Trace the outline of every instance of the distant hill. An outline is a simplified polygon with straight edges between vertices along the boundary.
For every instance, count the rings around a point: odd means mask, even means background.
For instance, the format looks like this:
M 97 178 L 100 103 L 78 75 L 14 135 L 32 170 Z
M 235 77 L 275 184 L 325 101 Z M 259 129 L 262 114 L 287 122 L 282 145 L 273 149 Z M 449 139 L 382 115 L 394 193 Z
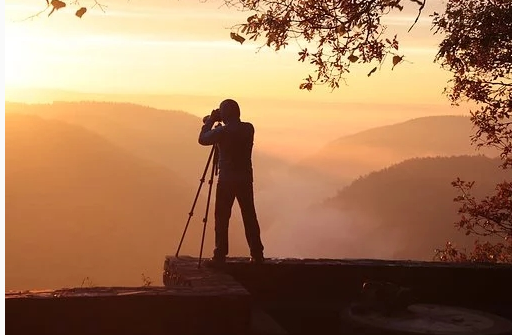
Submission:
M 150 277 L 155 283 L 159 283 L 164 256 L 174 253 L 182 233 L 197 186 L 160 164 L 136 156 L 83 127 L 32 115 L 5 113 L 5 135 L 6 281 L 6 289 L 53 288 L 80 285 L 87 276 L 97 285 L 142 285 L 141 272 Z M 204 202 L 201 196 L 181 253 L 197 255 L 199 251 Z M 210 255 L 212 248 L 212 231 L 210 226 L 205 248 L 205 255 Z M 233 251 L 242 250 L 238 245 L 245 246 L 245 240 L 234 238 L 232 242 Z
M 165 111 L 143 106 L 125 103 L 93 102 L 56 102 L 49 104 L 36 104 L 32 105 L 15 103 L 6 103 L 6 113 L 16 113 L 33 114 L 48 119 L 56 119 L 81 126 L 100 135 L 106 139 L 142 158 L 148 159 L 166 166 L 190 181 L 198 180 L 208 156 L 208 149 L 197 144 L 197 135 L 201 124 L 199 118 L 187 113 L 179 111 Z
M 292 170 L 293 172 L 324 179 L 330 183 L 345 184 L 353 179 L 373 171 L 410 158 L 461 155 L 474 155 L 478 153 L 493 156 L 497 155 L 490 150 L 484 150 L 478 151 L 470 142 L 470 137 L 472 133 L 472 125 L 468 117 L 462 116 L 430 116 L 413 119 L 408 121 L 387 126 L 374 128 L 351 135 L 342 137 L 328 144 L 320 151 L 296 165 Z
M 469 246 L 474 242 L 474 237 L 466 238 L 464 233 L 457 230 L 452 224 L 458 220 L 457 211 L 459 207 L 452 199 L 458 195 L 450 182 L 459 177 L 467 181 L 476 180 L 475 195 L 479 196 L 488 195 L 499 181 L 510 180 L 510 173 L 498 168 L 500 161 L 482 156 L 454 156 L 451 157 L 417 158 L 402 162 L 360 178 L 341 190 L 336 196 L 325 201 L 317 210 L 334 211 L 339 219 L 337 228 L 331 225 L 328 240 L 333 241 L 332 236 L 335 232 L 341 237 L 338 242 L 329 244 L 322 242 L 321 232 L 311 238 L 319 237 L 317 243 L 322 245 L 337 257 L 358 256 L 385 258 L 431 260 L 434 248 L 443 246 L 446 241 L 450 240 L 462 245 Z M 343 244 L 348 236 L 357 243 Z
M 86 101 L 88 102 L 56 102 L 49 104 L 39 104 L 5 103 L 6 113 L 15 113 L 32 114 L 49 119 L 56 119 L 81 126 L 100 135 L 111 142 L 142 158 L 147 159 L 166 166 L 192 185 L 197 185 L 206 164 L 210 148 L 201 146 L 197 142 L 198 135 L 202 124 L 201 119 L 191 114 L 182 111 L 164 110 L 128 103 L 102 102 Z M 269 182 L 269 168 L 281 164 L 278 160 L 260 153 L 256 150 L 254 154 L 255 175 L 258 187 L 262 187 Z

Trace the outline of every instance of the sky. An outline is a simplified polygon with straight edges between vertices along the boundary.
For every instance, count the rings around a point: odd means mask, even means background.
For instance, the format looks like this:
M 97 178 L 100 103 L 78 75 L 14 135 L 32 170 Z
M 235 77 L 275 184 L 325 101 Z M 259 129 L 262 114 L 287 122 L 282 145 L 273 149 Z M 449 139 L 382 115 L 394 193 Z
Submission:
M 241 45 L 229 37 L 232 26 L 245 21 L 249 14 L 227 7 L 219 0 L 101 0 L 102 7 L 94 6 L 95 1 L 81 0 L 80 4 L 90 9 L 80 20 L 74 14 L 78 7 L 71 4 L 48 17 L 48 11 L 36 16 L 46 5 L 45 0 L 6 0 L 5 5 L 5 70 L 6 100 L 11 97 L 9 89 L 41 88 L 92 93 L 117 94 L 119 99 L 160 108 L 179 109 L 201 116 L 210 112 L 223 96 L 233 98 L 241 103 L 242 114 L 253 120 L 260 135 L 259 141 L 266 150 L 289 154 L 289 158 L 308 154 L 340 136 L 376 126 L 402 121 L 418 116 L 468 113 L 465 109 L 452 107 L 442 91 L 451 75 L 433 61 L 441 37 L 432 35 L 430 13 L 442 10 L 441 1 L 428 1 L 422 15 L 411 32 L 407 32 L 417 15 L 417 6 L 412 2 L 401 12 L 392 12 L 383 19 L 390 37 L 397 33 L 405 60 L 392 70 L 391 59 L 369 78 L 367 74 L 375 65 L 356 65 L 340 89 L 333 91 L 326 86 L 317 86 L 310 92 L 298 88 L 303 79 L 314 72 L 308 64 L 298 62 L 298 44 L 293 42 L 279 52 L 262 46 L 263 41 L 246 41 Z M 158 104 L 155 99 L 142 99 L 140 95 L 180 95 L 186 99 L 174 99 L 172 103 Z
M 411 33 L 406 32 L 416 16 L 414 4 L 404 13 L 390 13 L 385 20 L 391 37 L 396 30 L 402 44 L 401 50 L 407 61 L 392 70 L 389 62 L 380 73 L 369 78 L 365 75 L 374 65 L 360 65 L 347 77 L 349 85 L 332 94 L 328 87 L 320 87 L 311 92 L 300 91 L 297 86 L 312 70 L 308 65 L 297 61 L 298 46 L 292 42 L 284 51 L 276 52 L 268 48 L 259 48 L 264 41 L 249 41 L 241 45 L 229 38 L 230 27 L 245 20 L 248 14 L 223 6 L 223 1 L 133 0 L 103 0 L 99 2 L 107 6 L 103 12 L 98 6 L 90 9 L 80 20 L 73 15 L 78 7 L 70 5 L 48 16 L 46 12 L 36 17 L 29 18 L 46 7 L 45 0 L 6 0 L 5 5 L 6 87 L 47 87 L 90 92 L 219 95 L 229 91 L 232 95 L 338 101 L 392 101 L 437 102 L 444 100 L 442 89 L 450 75 L 433 62 L 439 37 L 432 36 L 428 14 L 440 6 L 439 1 L 430 1 L 418 23 Z M 91 6 L 95 1 L 81 0 L 80 5 Z

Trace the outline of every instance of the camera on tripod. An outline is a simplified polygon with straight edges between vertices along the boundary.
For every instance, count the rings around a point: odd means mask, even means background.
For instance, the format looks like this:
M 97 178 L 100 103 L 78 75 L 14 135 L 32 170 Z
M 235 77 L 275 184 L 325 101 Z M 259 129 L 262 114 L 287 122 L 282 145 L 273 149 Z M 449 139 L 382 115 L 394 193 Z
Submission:
M 203 123 L 205 123 L 209 120 L 213 121 L 214 122 L 221 122 L 221 116 L 220 109 L 214 109 L 211 113 L 210 115 L 206 115 L 203 119 Z

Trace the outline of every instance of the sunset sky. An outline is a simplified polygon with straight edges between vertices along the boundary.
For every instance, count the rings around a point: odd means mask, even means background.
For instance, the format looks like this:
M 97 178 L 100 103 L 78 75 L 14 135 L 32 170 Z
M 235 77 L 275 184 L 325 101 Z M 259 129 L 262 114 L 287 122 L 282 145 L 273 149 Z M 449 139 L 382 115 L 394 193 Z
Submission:
M 385 64 L 381 72 L 369 78 L 365 75 L 374 65 L 360 65 L 348 78 L 348 86 L 332 94 L 327 87 L 319 87 L 313 92 L 299 91 L 298 85 L 310 72 L 310 67 L 296 61 L 298 48 L 294 43 L 279 53 L 267 48 L 257 49 L 264 42 L 247 42 L 241 45 L 229 38 L 230 27 L 245 20 L 247 14 L 222 6 L 223 1 L 133 0 L 102 0 L 106 7 L 104 13 L 99 7 L 91 8 L 80 20 L 73 15 L 78 7 L 71 5 L 47 16 L 48 11 L 35 18 L 24 20 L 44 9 L 46 4 L 44 0 L 6 0 L 5 5 L 6 87 L 49 87 L 88 92 L 223 95 L 227 92 L 238 96 L 283 97 L 312 100 L 389 102 L 399 99 L 403 102 L 443 102 L 442 89 L 449 75 L 433 62 L 438 40 L 431 32 L 429 14 L 441 8 L 440 1 L 430 1 L 416 27 L 410 33 L 406 33 L 416 14 L 413 3 L 408 11 L 392 13 L 385 20 L 391 37 L 396 31 L 401 42 L 401 49 L 407 61 L 391 71 L 391 63 Z M 89 7 L 95 2 L 84 0 L 81 4 Z
M 311 92 L 299 90 L 298 85 L 314 70 L 307 64 L 298 62 L 298 46 L 294 41 L 284 50 L 276 52 L 268 48 L 259 48 L 264 41 L 247 41 L 241 45 L 228 37 L 233 25 L 245 21 L 248 14 L 223 6 L 224 1 L 174 0 L 101 0 L 107 8 L 91 7 L 95 1 L 82 0 L 80 4 L 90 9 L 80 20 L 74 14 L 78 7 L 73 4 L 48 16 L 48 11 L 31 18 L 46 7 L 45 0 L 6 0 L 5 5 L 6 100 L 11 99 L 9 88 L 48 88 L 91 93 L 120 94 L 127 100 L 160 108 L 179 109 L 202 116 L 222 97 L 232 97 L 241 102 L 244 114 L 254 122 L 261 135 L 258 139 L 267 149 L 296 155 L 297 144 L 310 145 L 305 151 L 310 152 L 344 134 L 425 115 L 467 113 L 466 109 L 452 107 L 442 91 L 451 75 L 433 62 L 440 36 L 432 35 L 430 13 L 443 10 L 441 1 L 428 1 L 421 17 L 411 32 L 407 32 L 417 14 L 417 6 L 411 2 L 403 12 L 393 12 L 384 18 L 389 36 L 398 35 L 405 61 L 393 69 L 390 58 L 371 78 L 366 75 L 375 65 L 356 65 L 347 76 L 347 85 L 333 92 L 326 86 L 318 86 Z M 183 103 L 175 99 L 171 105 L 136 99 L 134 94 L 181 95 L 187 97 Z M 319 128 L 297 136 L 297 131 Z M 303 135 L 311 135 L 305 144 Z M 294 119 L 294 125 L 289 124 L 290 117 Z M 288 151 L 293 144 L 295 152 Z M 216 97 L 206 100 L 199 97 Z

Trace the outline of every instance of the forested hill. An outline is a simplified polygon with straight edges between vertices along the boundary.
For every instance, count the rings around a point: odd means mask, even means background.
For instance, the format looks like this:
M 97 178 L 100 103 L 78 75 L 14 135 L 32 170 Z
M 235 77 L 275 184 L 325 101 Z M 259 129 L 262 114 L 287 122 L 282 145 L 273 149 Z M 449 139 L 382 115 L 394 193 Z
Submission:
M 325 201 L 323 208 L 333 208 L 342 213 L 350 213 L 350 216 L 366 228 L 367 236 L 361 236 L 362 249 L 366 240 L 370 244 L 377 239 L 381 243 L 388 242 L 394 258 L 419 259 L 430 259 L 436 246 L 442 246 L 446 241 L 451 240 L 468 245 L 473 243 L 473 239 L 465 237 L 463 233 L 454 228 L 453 224 L 457 219 L 458 204 L 452 201 L 458 194 L 451 184 L 457 177 L 467 181 L 476 180 L 475 195 L 482 196 L 490 193 L 497 183 L 505 179 L 510 180 L 512 177 L 509 172 L 497 168 L 500 163 L 499 159 L 491 159 L 484 156 L 455 156 L 451 157 L 416 158 L 408 160 L 369 174 L 356 180 L 342 190 L 334 197 Z M 343 230 L 342 224 L 339 230 Z

